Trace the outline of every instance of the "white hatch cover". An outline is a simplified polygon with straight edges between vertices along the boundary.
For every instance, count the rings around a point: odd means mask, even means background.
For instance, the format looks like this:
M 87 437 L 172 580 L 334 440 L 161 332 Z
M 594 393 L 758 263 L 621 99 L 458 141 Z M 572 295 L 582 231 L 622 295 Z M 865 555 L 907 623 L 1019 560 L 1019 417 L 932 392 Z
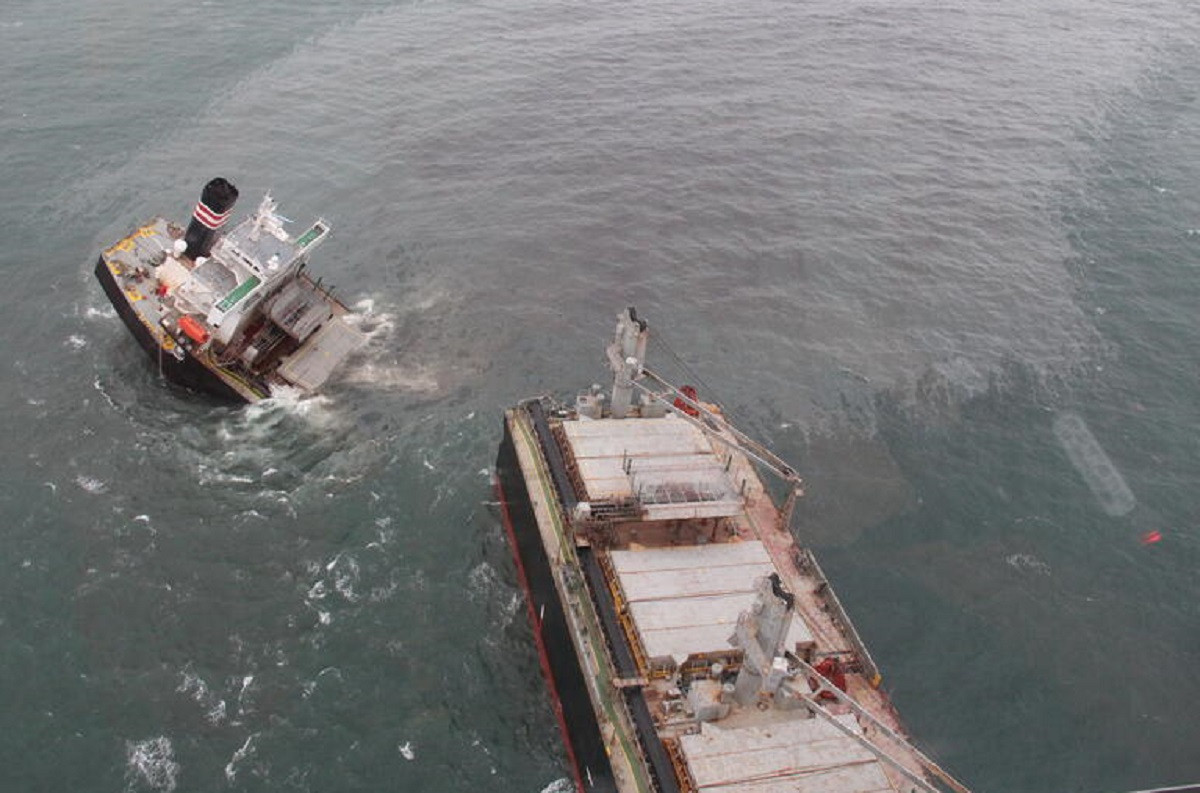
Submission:
M 726 458 L 715 453 L 711 442 L 704 433 L 687 422 L 672 416 L 655 418 L 637 418 L 564 421 L 562 425 L 590 500 L 620 501 L 635 498 L 641 503 L 649 520 L 725 517 L 739 514 L 743 508 L 743 501 L 726 470 Z
M 648 657 L 670 656 L 680 664 L 693 654 L 727 651 L 740 614 L 754 602 L 756 581 L 776 570 L 766 550 L 759 540 L 681 547 L 611 550 L 610 556 L 634 624 Z M 813 644 L 812 633 L 798 616 L 793 616 L 793 624 L 785 641 L 786 648 L 793 651 Z
M 774 793 L 894 793 L 880 762 L 870 751 L 823 719 L 798 717 L 786 720 L 773 720 L 761 725 L 724 728 L 718 723 L 703 723 L 699 734 L 682 735 L 678 741 L 700 793 L 724 793 L 732 790 Z M 852 715 L 835 716 L 842 724 L 856 732 L 862 733 Z

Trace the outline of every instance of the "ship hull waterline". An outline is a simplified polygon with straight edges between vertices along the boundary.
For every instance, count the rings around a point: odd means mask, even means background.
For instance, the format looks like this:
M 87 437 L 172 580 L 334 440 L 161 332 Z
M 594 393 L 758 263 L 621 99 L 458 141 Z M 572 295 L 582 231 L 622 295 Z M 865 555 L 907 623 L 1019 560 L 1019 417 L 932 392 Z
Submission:
M 506 419 L 496 467 L 496 490 L 520 582 L 525 592 L 529 620 L 537 645 L 541 664 L 564 741 L 576 788 L 583 793 L 618 790 L 557 590 L 518 459 L 509 424 Z

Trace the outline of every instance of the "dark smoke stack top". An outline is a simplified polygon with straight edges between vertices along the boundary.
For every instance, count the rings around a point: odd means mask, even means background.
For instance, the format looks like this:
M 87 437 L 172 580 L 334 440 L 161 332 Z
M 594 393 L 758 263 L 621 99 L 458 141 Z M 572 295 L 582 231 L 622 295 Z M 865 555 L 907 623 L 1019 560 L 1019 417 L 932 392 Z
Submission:
M 223 178 L 218 177 L 207 183 L 203 190 L 200 201 L 196 206 L 185 236 L 186 246 L 186 255 L 194 259 L 209 254 L 217 232 L 227 221 L 238 196 L 238 190 L 233 184 Z

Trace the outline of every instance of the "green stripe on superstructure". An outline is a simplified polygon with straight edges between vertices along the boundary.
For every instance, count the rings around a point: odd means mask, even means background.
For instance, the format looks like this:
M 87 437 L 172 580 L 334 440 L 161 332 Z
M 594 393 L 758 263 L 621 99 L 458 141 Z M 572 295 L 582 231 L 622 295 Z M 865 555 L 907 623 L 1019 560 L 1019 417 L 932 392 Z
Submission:
M 313 226 L 296 241 L 296 245 L 301 249 L 305 248 L 317 238 L 327 231 L 326 227 L 319 223 Z
M 217 309 L 223 312 L 227 312 L 262 282 L 255 276 L 251 275 L 248 279 L 240 284 L 216 305 Z

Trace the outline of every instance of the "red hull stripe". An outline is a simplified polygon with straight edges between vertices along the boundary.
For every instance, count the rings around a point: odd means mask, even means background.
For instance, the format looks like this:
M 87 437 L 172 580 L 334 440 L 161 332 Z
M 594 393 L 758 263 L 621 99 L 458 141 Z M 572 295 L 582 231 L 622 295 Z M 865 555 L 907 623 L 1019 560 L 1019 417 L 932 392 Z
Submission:
M 231 214 L 232 209 L 228 210 L 223 213 L 216 213 L 208 207 L 202 202 L 198 202 L 194 212 L 194 217 L 203 225 L 211 230 L 215 230 L 221 227 L 227 221 Z
M 559 725 L 571 770 L 575 779 L 577 793 L 584 793 L 585 789 L 581 771 L 573 750 L 570 733 L 564 717 L 553 674 L 543 641 L 540 619 L 534 608 L 533 596 L 519 552 L 513 524 L 508 509 L 506 498 L 497 474 L 493 483 L 502 514 L 502 521 L 509 539 L 520 582 L 525 592 L 528 618 L 534 633 L 543 674 L 548 683 L 553 702 L 553 706 Z

